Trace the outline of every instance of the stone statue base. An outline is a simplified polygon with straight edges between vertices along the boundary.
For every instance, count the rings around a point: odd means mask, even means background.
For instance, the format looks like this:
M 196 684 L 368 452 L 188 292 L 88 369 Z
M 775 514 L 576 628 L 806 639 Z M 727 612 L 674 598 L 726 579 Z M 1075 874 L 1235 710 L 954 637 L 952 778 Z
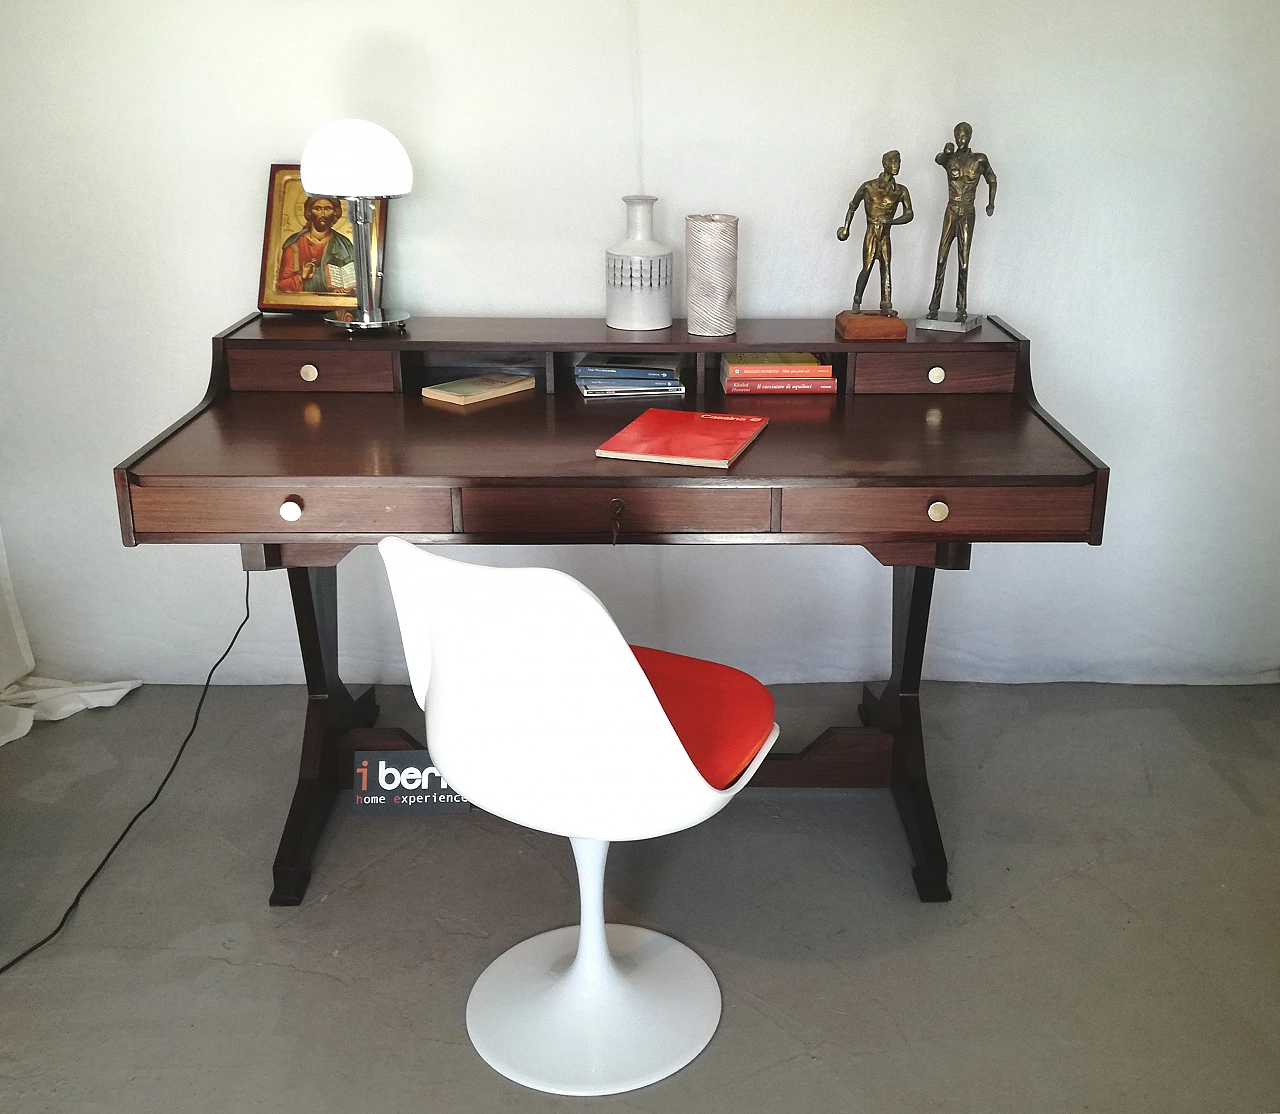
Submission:
M 891 317 L 877 312 L 864 312 L 856 313 L 846 310 L 838 314 L 835 320 L 837 334 L 843 340 L 905 340 L 907 335 L 907 324 L 902 318 L 895 316 Z
M 921 317 L 916 319 L 914 327 L 918 330 L 932 330 L 961 333 L 965 333 L 978 329 L 981 325 L 984 319 L 983 315 L 969 314 L 962 319 L 957 313 L 939 313 L 936 318 Z

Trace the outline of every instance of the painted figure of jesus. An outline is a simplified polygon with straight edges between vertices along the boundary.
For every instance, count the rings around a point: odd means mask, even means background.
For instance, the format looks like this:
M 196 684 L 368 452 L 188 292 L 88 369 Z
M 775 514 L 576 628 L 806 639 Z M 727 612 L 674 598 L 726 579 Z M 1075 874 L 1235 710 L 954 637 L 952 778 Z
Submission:
M 341 203 L 334 199 L 322 197 L 307 197 L 303 211 L 307 226 L 284 241 L 276 286 L 279 291 L 337 294 L 350 294 L 355 286 L 343 284 L 340 277 L 343 268 L 352 263 L 354 256 L 352 241 L 332 228 L 341 216 Z

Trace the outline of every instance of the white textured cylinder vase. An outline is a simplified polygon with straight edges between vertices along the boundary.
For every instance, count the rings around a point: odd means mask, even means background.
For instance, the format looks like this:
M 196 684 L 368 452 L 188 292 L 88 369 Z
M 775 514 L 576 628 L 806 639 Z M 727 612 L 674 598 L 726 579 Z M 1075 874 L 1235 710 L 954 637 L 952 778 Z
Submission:
M 672 322 L 673 251 L 653 238 L 653 209 L 657 198 L 649 195 L 631 195 L 623 198 L 627 211 L 627 238 L 607 250 L 606 325 L 621 330 L 652 330 L 669 328 Z
M 737 302 L 737 260 L 738 216 L 719 214 L 686 216 L 687 313 L 689 334 L 709 336 L 726 336 L 736 332 Z

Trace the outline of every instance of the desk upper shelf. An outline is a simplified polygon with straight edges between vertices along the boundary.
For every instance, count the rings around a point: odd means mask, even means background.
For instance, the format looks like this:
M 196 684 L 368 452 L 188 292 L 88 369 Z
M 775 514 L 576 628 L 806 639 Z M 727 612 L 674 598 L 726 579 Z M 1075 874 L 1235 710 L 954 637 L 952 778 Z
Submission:
M 397 350 L 478 351 L 628 351 L 653 352 L 794 351 L 901 351 L 903 341 L 847 341 L 837 337 L 833 319 L 739 319 L 737 333 L 723 338 L 688 334 L 685 319 L 676 319 L 669 329 L 637 332 L 611 329 L 599 318 L 477 318 L 449 317 L 411 318 L 405 330 L 384 330 L 373 336 L 352 336 L 316 319 L 285 315 L 258 316 L 224 335 L 228 344 L 235 346 L 314 346 L 319 343 L 373 346 Z M 1021 338 L 987 318 L 979 329 L 966 334 L 917 331 L 909 321 L 906 344 L 952 345 L 975 351 L 1011 347 Z

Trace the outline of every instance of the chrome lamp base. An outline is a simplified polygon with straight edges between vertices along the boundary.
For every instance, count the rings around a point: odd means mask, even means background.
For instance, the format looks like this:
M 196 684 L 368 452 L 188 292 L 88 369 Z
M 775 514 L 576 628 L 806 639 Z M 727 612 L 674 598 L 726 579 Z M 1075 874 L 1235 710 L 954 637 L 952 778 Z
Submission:
M 404 329 L 410 315 L 399 311 L 388 311 L 380 308 L 382 281 L 382 273 L 374 267 L 372 249 L 372 227 L 374 219 L 373 198 L 352 196 L 346 198 L 353 233 L 354 265 L 356 284 L 356 307 L 337 309 L 325 315 L 325 322 L 352 332 L 393 327 Z
M 352 331 L 372 330 L 394 327 L 404 330 L 411 315 L 400 311 L 391 311 L 375 308 L 365 315 L 358 309 L 339 309 L 326 314 L 324 320 L 330 324 Z

